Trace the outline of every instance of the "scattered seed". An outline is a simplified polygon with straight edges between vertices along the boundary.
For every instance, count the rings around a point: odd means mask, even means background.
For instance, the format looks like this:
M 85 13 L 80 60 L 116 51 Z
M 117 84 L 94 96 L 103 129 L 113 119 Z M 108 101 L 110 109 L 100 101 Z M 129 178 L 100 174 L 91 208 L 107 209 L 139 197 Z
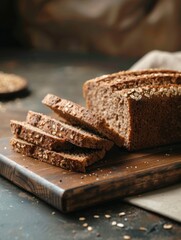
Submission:
M 123 228 L 124 226 L 125 225 L 121 223 L 117 223 L 117 226 Z
M 123 238 L 125 240 L 130 240 L 132 238 L 128 235 L 124 235 Z
M 81 176 L 81 179 L 84 179 L 84 176 Z
M 125 218 L 124 217 L 124 221 L 127 221 L 129 219 Z
M 94 218 L 98 219 L 100 216 L 98 215 L 94 215 Z
M 110 218 L 112 217 L 108 214 L 105 214 L 105 218 L 109 219 Z
M 102 235 L 99 233 L 97 233 L 96 236 L 99 237 Z
M 118 222 L 114 221 L 110 224 L 113 226 L 117 225 L 117 223 Z
M 88 223 L 85 223 L 81 226 L 85 227 L 88 227 Z
M 52 215 L 55 215 L 55 212 L 52 212 Z
M 143 231 L 147 231 L 147 228 L 143 227 L 140 227 L 139 230 Z
M 119 215 L 120 217 L 126 215 L 126 213 L 124 212 L 120 212 Z
M 87 229 L 88 231 L 92 231 L 94 229 L 90 226 L 88 226 Z
M 172 224 L 164 224 L 163 227 L 164 229 L 168 230 L 172 229 L 173 225 L 172 227 Z
M 79 217 L 79 221 L 85 221 L 87 219 L 84 217 Z

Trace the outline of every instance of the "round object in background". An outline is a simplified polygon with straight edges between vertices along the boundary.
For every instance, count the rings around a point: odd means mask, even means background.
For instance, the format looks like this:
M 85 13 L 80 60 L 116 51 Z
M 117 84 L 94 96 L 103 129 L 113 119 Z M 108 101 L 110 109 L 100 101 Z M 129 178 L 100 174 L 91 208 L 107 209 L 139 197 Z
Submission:
M 27 87 L 28 87 L 27 81 L 23 78 L 19 76 L 13 74 L 9 74 L 1 72 L 0 73 L 0 99 L 15 97 L 19 97 L 23 92 L 27 91 Z

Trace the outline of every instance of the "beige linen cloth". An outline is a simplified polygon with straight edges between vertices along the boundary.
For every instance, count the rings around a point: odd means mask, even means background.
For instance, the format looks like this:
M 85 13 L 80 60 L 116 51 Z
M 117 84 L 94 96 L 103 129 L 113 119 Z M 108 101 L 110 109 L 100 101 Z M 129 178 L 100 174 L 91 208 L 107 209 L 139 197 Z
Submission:
M 135 205 L 154 212 L 162 215 L 177 221 L 181 223 L 181 184 L 177 184 L 167 188 L 165 188 L 147 193 L 140 196 L 135 196 L 124 200 Z M 181 70 L 181 52 L 172 53 L 159 51 L 155 50 L 147 54 L 132 66 L 131 69 L 138 70 L 136 69 L 159 68 L 164 68 L 176 70 Z

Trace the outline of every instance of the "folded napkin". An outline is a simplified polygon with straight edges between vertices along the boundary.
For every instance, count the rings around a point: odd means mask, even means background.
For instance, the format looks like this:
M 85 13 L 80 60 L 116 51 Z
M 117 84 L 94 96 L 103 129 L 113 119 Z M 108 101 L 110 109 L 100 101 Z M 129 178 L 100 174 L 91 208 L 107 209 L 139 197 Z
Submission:
M 126 198 L 125 201 L 137 206 L 157 213 L 177 221 L 181 223 L 181 184 L 177 184 L 170 187 L 165 188 L 137 196 Z

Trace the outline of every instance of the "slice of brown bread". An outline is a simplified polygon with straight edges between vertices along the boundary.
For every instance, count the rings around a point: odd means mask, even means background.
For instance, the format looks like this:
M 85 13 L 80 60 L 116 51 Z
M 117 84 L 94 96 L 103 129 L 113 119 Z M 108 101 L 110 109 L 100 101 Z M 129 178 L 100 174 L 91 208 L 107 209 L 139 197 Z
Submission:
M 35 112 L 29 111 L 27 115 L 26 122 L 31 125 L 36 127 L 52 135 L 63 138 L 75 145 L 81 147 L 85 148 L 100 149 L 105 148 L 103 149 L 108 150 L 113 146 L 113 142 L 101 137 L 97 135 L 82 129 L 79 127 L 73 126 L 62 122 L 45 115 Z
M 124 138 L 124 146 L 130 150 L 134 150 L 148 147 L 152 147 L 165 144 L 168 144 L 181 141 L 181 128 L 180 124 L 181 120 L 181 98 L 180 94 L 181 74 L 180 72 L 171 72 L 162 70 L 159 72 L 154 73 L 151 71 L 141 73 L 140 71 L 134 76 L 127 75 L 123 74 L 123 76 L 114 74 L 114 79 L 110 81 L 98 83 L 92 81 L 84 84 L 84 95 L 86 99 L 87 107 L 96 112 L 103 115 L 102 116 L 121 137 Z
M 12 133 L 18 138 L 19 138 L 28 142 L 42 147 L 42 148 L 46 148 L 46 149 L 58 151 L 66 149 L 70 149 L 74 146 L 72 144 L 68 142 L 63 138 L 53 136 L 37 128 L 30 125 L 25 122 L 15 121 L 16 120 L 11 120 L 10 123 Z
M 88 166 L 103 158 L 104 157 L 106 152 L 104 149 L 98 150 L 80 150 L 82 149 L 76 150 L 71 150 L 71 152 L 65 151 L 57 152 L 48 150 L 30 143 L 24 141 L 16 138 L 12 138 L 11 143 L 13 150 L 24 155 L 31 157 L 58 167 L 69 170 L 79 172 L 86 172 Z
M 61 117 L 65 118 L 67 121 L 74 125 L 81 126 L 79 127 L 84 128 L 93 131 L 94 133 L 98 133 L 106 137 L 121 146 L 123 145 L 123 139 L 119 136 L 117 132 L 115 132 L 113 128 L 112 129 L 108 122 L 106 123 L 104 119 L 95 113 L 94 113 L 87 109 L 75 103 L 65 99 L 61 99 L 61 98 L 51 94 L 47 94 L 49 95 L 46 95 L 42 102 L 44 104 L 49 107 L 56 113 Z

